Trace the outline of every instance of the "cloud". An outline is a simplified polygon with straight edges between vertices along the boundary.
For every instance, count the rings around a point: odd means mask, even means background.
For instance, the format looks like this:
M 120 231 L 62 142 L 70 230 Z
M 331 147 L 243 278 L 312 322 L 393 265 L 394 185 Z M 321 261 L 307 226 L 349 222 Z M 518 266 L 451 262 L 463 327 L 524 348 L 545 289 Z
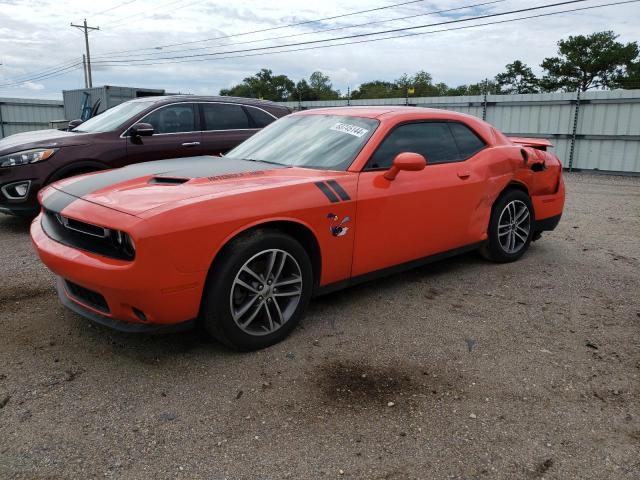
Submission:
M 24 87 L 28 89 L 29 90 L 37 91 L 40 90 L 42 90 L 46 87 L 41 83 L 36 83 L 29 81 L 24 84 Z
M 31 83 L 10 90 L 12 96 L 37 96 L 41 98 L 60 98 L 62 89 L 81 88 L 84 84 L 82 69 L 78 66 L 62 75 L 44 79 L 30 74 L 48 71 L 65 62 L 79 62 L 84 51 L 83 33 L 68 25 L 86 17 L 90 25 L 100 26 L 100 31 L 90 33 L 94 85 L 117 85 L 199 93 L 216 93 L 265 67 L 287 75 L 296 81 L 319 69 L 331 77 L 334 87 L 343 91 L 372 79 L 391 80 L 405 73 L 427 70 L 436 81 L 454 85 L 476 82 L 500 72 L 511 60 L 521 59 L 539 73 L 541 60 L 556 53 L 558 40 L 567 36 L 611 29 L 620 34 L 622 41 L 638 41 L 639 33 L 635 20 L 640 17 L 640 5 L 633 4 L 464 30 L 437 32 L 397 39 L 295 52 L 223 59 L 211 57 L 199 62 L 145 66 L 125 63 L 110 67 L 108 61 L 137 57 L 149 59 L 171 55 L 185 55 L 277 45 L 445 21 L 474 14 L 510 10 L 532 6 L 528 0 L 509 0 L 484 7 L 480 10 L 465 10 L 447 15 L 423 15 L 428 12 L 478 3 L 478 0 L 431 0 L 406 6 L 302 25 L 294 28 L 278 28 L 286 24 L 329 17 L 401 1 L 391 0 L 363 3 L 359 0 L 328 0 L 312 3 L 287 0 L 268 2 L 237 0 L 232 4 L 221 0 L 202 1 L 186 0 L 142 0 L 101 15 L 95 13 L 110 6 L 67 0 L 4 2 L 0 13 L 0 84 L 22 75 L 31 78 Z M 381 21 L 373 25 L 322 33 L 309 33 L 319 29 Z M 305 36 L 251 43 L 262 39 L 301 33 Z M 156 51 L 146 48 L 173 43 L 185 44 Z M 201 43 L 190 43 L 203 38 L 230 37 Z M 406 20 L 388 21 L 406 15 L 413 16 Z M 424 32 L 443 29 L 444 27 L 423 28 Z M 595 5 L 594 0 L 579 5 Z M 0 87 L 0 97 L 8 90 Z M 269 29 L 260 33 L 246 32 Z

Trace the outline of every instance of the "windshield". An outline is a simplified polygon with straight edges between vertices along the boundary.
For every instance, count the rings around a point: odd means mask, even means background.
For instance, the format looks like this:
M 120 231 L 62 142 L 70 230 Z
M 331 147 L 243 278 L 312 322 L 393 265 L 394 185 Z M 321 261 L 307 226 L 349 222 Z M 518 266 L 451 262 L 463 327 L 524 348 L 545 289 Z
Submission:
M 95 133 L 108 132 L 113 130 L 120 126 L 132 117 L 146 109 L 150 106 L 154 104 L 154 101 L 136 101 L 132 102 L 126 102 L 111 108 L 96 116 L 84 122 L 72 131 L 76 132 Z
M 366 143 L 379 124 L 378 120 L 349 116 L 327 115 L 312 115 L 289 116 L 282 118 L 256 134 L 228 153 L 226 157 L 269 162 L 291 166 L 333 170 L 346 170 Z

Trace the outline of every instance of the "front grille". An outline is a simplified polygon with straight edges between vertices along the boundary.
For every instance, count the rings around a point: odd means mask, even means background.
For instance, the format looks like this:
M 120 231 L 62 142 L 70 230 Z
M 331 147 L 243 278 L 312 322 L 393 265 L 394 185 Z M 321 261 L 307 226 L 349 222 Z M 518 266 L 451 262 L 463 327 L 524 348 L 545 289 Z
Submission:
M 82 303 L 101 312 L 108 314 L 110 311 L 107 303 L 104 297 L 99 293 L 76 284 L 66 279 L 65 283 L 67 291 L 70 295 Z
M 136 252 L 129 252 L 117 247 L 114 237 L 115 232 L 106 228 L 61 216 L 60 214 L 48 210 L 44 210 L 41 222 L 44 232 L 52 239 L 65 245 L 115 259 L 126 260 L 133 260 Z

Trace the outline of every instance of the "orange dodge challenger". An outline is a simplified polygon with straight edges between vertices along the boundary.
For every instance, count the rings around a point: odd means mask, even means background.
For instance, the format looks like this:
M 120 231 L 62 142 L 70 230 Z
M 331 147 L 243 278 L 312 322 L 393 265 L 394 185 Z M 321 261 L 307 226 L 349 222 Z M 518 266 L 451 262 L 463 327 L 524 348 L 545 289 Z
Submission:
M 40 192 L 41 213 L 31 225 L 31 238 L 41 259 L 58 277 L 57 287 L 62 304 L 93 321 L 124 331 L 137 332 L 174 330 L 192 326 L 198 318 L 215 338 L 241 351 L 262 348 L 284 339 L 298 323 L 313 295 L 476 248 L 488 259 L 499 262 L 516 261 L 544 231 L 556 228 L 563 210 L 565 191 L 560 160 L 546 150 L 550 143 L 540 139 L 509 138 L 482 120 L 455 112 L 409 107 L 351 107 L 310 110 L 283 117 L 220 158 L 207 156 L 150 162 L 62 180 Z

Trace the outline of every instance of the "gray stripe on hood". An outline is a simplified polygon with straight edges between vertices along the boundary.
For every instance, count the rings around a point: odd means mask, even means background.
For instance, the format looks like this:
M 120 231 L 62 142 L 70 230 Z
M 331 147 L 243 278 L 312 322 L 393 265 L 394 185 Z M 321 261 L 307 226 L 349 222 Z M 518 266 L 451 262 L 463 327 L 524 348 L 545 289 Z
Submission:
M 136 164 L 121 168 L 89 175 L 59 189 L 69 194 L 80 198 L 106 187 L 149 175 L 156 176 L 168 176 L 174 178 L 186 178 L 190 179 L 278 169 L 289 167 L 284 165 L 278 165 L 257 161 L 252 161 L 222 157 L 200 156 L 148 162 Z

